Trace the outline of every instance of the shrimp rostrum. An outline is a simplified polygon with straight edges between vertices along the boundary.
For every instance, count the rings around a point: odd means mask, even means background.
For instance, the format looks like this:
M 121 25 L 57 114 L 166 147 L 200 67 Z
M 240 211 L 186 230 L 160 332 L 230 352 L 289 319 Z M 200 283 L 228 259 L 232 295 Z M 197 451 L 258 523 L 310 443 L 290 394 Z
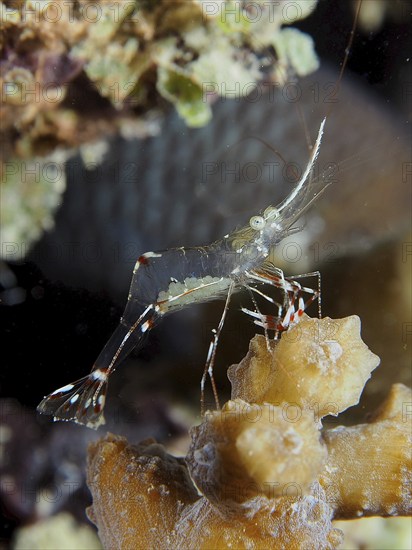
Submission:
M 135 265 L 126 308 L 117 328 L 94 363 L 91 373 L 78 381 L 65 385 L 44 398 L 37 408 L 40 413 L 53 415 L 54 420 L 72 421 L 95 428 L 104 423 L 103 412 L 110 375 L 134 348 L 142 346 L 145 335 L 152 328 L 166 315 L 192 304 L 220 299 L 226 299 L 223 313 L 218 328 L 214 330 L 201 382 L 202 412 L 205 381 L 209 375 L 217 406 L 218 399 L 213 377 L 213 368 L 218 340 L 233 293 L 245 289 L 250 292 L 255 308 L 251 310 L 243 308 L 244 312 L 252 317 L 255 323 L 264 328 L 266 336 L 272 329 L 276 338 L 293 323 L 297 322 L 310 303 L 319 298 L 319 290 L 303 286 L 293 279 L 284 276 L 283 272 L 270 261 L 270 255 L 283 239 L 298 230 L 294 225 L 303 213 L 320 195 L 331 182 L 327 172 L 319 178 L 312 178 L 312 172 L 319 150 L 326 118 L 321 124 L 309 161 L 301 177 L 288 196 L 278 206 L 270 206 L 261 213 L 252 217 L 247 225 L 207 246 L 187 248 L 174 248 L 158 252 L 148 252 L 139 257 Z M 277 307 L 276 315 L 263 315 L 258 308 L 253 294 L 260 294 Z M 278 303 L 258 289 L 262 285 L 269 285 L 279 289 L 283 297 L 282 303 Z

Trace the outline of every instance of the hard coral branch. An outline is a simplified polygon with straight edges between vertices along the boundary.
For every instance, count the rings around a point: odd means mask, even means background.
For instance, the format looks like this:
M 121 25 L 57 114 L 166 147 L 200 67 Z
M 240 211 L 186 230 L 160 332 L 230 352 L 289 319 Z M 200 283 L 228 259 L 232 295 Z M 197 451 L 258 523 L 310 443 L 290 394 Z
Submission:
M 229 368 L 228 375 L 232 384 L 232 397 L 238 397 L 252 403 L 267 403 L 278 404 L 283 402 L 296 403 L 302 407 L 312 409 L 319 418 L 329 415 L 336 416 L 347 408 L 357 404 L 365 384 L 369 378 L 371 371 L 377 367 L 380 361 L 378 357 L 371 352 L 360 337 L 360 319 L 356 316 L 335 320 L 328 318 L 312 319 L 305 315 L 304 320 L 290 329 L 269 354 L 263 337 L 257 336 L 251 341 L 249 352 L 240 363 Z
M 99 528 L 99 534 L 105 548 L 151 548 L 172 547 L 166 543 L 172 540 L 175 527 L 184 509 L 199 498 L 189 476 L 183 459 L 172 457 L 165 452 L 164 448 L 153 440 L 148 440 L 137 446 L 129 446 L 125 438 L 110 435 L 89 447 L 88 483 L 93 496 L 93 506 L 87 510 L 89 517 Z M 163 539 L 164 545 L 158 544 Z
M 276 547 L 285 547 L 296 549 L 304 547 L 335 548 L 341 541 L 340 531 L 332 526 L 332 510 L 325 500 L 323 491 L 296 500 L 295 496 L 272 499 L 262 496 L 253 497 L 235 514 L 224 514 L 205 497 L 197 494 L 182 460 L 166 454 L 163 448 L 152 441 L 145 442 L 138 446 L 128 446 L 125 439 L 109 435 L 92 446 L 90 451 L 88 481 L 93 497 L 93 505 L 88 512 L 90 519 L 98 526 L 100 538 L 105 548 L 142 549 L 197 548 L 201 549 L 246 548 L 266 549 Z
M 320 439 L 320 435 L 311 411 L 296 411 L 295 407 L 285 403 L 277 407 L 267 403 L 251 405 L 244 401 L 237 399 L 225 404 L 222 410 L 207 414 L 203 423 L 191 430 L 192 444 L 186 458 L 192 479 L 203 494 L 219 508 L 235 506 L 259 495 L 265 495 L 270 498 L 307 490 L 322 470 L 326 457 L 326 448 Z
M 410 407 L 412 399 L 410 390 L 401 385 L 394 386 L 387 400 L 366 425 L 322 431 L 321 417 L 331 412 L 335 414 L 356 403 L 367 379 L 380 360 L 360 340 L 358 318 L 314 320 L 304 317 L 269 354 L 264 338 L 254 338 L 248 356 L 237 366 L 230 369 L 233 390 L 232 399 L 219 411 L 207 413 L 201 425 L 191 429 L 192 443 L 185 462 L 169 455 L 152 440 L 137 447 L 128 446 L 125 439 L 108 436 L 90 448 L 88 477 L 94 503 L 88 514 L 96 524 L 104 546 L 120 548 L 172 547 L 219 548 L 336 548 L 342 541 L 342 533 L 331 523 L 334 518 L 353 518 L 362 515 L 408 515 L 411 511 Z
M 351 427 L 342 426 L 323 432 L 323 438 L 328 448 L 328 460 L 320 479 L 329 499 L 334 501 L 335 519 L 351 519 L 363 516 L 409 516 L 412 512 L 412 428 L 411 424 L 412 404 L 412 391 L 402 384 L 395 384 L 388 397 L 370 423 Z

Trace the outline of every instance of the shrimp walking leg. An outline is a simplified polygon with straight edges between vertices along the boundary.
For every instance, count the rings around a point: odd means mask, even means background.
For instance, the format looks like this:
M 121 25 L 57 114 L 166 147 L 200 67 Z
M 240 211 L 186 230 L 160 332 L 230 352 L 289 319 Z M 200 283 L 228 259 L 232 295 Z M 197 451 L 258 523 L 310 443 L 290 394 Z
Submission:
M 251 279 L 280 289 L 284 294 L 284 307 L 278 307 L 278 316 L 260 314 L 259 312 L 255 313 L 245 308 L 241 309 L 247 314 L 254 318 L 255 324 L 264 328 L 265 334 L 267 330 L 275 330 L 274 340 L 279 339 L 279 334 L 287 329 L 291 323 L 297 320 L 309 306 L 312 303 L 321 296 L 320 285 L 320 272 L 314 272 L 298 275 L 293 279 L 284 277 L 279 275 L 280 270 L 276 270 L 276 275 L 265 272 L 251 272 L 248 274 Z M 304 287 L 298 283 L 295 279 L 302 278 L 312 276 L 318 276 L 318 289 L 315 290 L 309 287 Z M 305 301 L 303 297 L 304 292 L 311 296 Z M 269 301 L 275 302 L 261 292 Z M 321 312 L 319 307 L 319 316 Z
M 217 409 L 220 409 L 220 405 L 216 386 L 213 374 L 213 370 L 219 337 L 223 327 L 228 310 L 230 301 L 235 285 L 233 282 L 229 287 L 223 312 L 217 329 L 213 329 L 213 338 L 210 344 L 202 378 L 201 379 L 201 414 L 203 417 L 205 410 L 205 402 L 204 389 L 207 375 L 209 375 Z
M 282 306 L 273 300 L 273 299 L 254 287 L 247 285 L 245 286 L 248 290 L 252 301 L 254 305 L 255 311 L 253 312 L 245 308 L 240 308 L 243 312 L 257 319 L 261 319 L 263 316 L 259 308 L 256 300 L 253 293 L 254 292 L 261 296 L 271 303 L 278 307 L 278 320 L 281 316 Z M 255 320 L 255 324 L 262 327 L 264 330 L 266 345 L 268 352 L 271 352 L 269 334 L 269 327 L 265 324 L 259 324 L 259 322 Z
M 298 279 L 310 277 L 317 277 L 318 283 L 317 293 L 318 307 L 318 316 L 320 320 L 322 317 L 321 304 L 322 306 L 321 293 L 321 275 L 320 271 L 313 271 L 315 272 L 310 272 L 302 274 L 296 275 L 294 275 L 294 280 Z M 312 291 L 315 293 L 316 295 L 316 291 Z M 312 301 L 316 299 L 315 297 Z

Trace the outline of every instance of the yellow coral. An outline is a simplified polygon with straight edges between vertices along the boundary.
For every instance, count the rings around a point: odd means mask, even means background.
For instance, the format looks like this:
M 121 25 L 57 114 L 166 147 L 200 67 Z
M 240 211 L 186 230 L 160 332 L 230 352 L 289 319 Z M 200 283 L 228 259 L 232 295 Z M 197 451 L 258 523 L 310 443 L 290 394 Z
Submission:
M 341 533 L 332 526 L 332 510 L 325 500 L 323 490 L 319 487 L 314 494 L 300 498 L 286 496 L 271 500 L 261 495 L 250 500 L 234 515 L 223 515 L 222 510 L 212 504 L 204 497 L 200 497 L 192 486 L 182 460 L 166 454 L 162 447 L 149 440 L 137 446 L 129 446 L 124 438 L 110 435 L 92 445 L 89 456 L 88 483 L 93 496 L 93 505 L 88 511 L 89 518 L 98 526 L 100 538 L 105 548 L 139 549 L 156 548 L 196 548 L 204 550 L 230 548 L 242 549 L 253 548 L 264 550 L 275 547 L 285 547 L 297 550 L 304 547 L 335 548 L 342 540 Z
M 313 421 L 313 414 L 309 411 L 302 411 L 285 403 L 277 407 L 267 403 L 259 405 L 250 405 L 244 401 L 237 399 L 225 404 L 222 410 L 207 414 L 203 423 L 191 430 L 192 444 L 187 457 L 188 468 L 194 483 L 209 500 L 217 505 L 240 503 L 260 494 L 273 498 L 277 496 L 302 494 L 318 476 L 326 459 L 326 449 L 321 442 L 318 429 Z
M 262 336 L 256 336 L 251 342 L 249 352 L 239 365 L 232 366 L 227 373 L 232 383 L 232 397 L 244 399 L 249 402 L 278 404 L 284 401 L 312 409 L 319 418 L 330 414 L 335 416 L 349 407 L 358 403 L 361 392 L 373 369 L 377 367 L 380 361 L 367 347 L 360 338 L 360 321 L 357 315 L 338 320 L 326 319 L 311 319 L 305 315 L 304 320 L 290 329 L 278 343 L 272 343 L 272 352 L 268 352 L 265 340 Z
M 169 547 L 217 548 L 311 548 L 334 549 L 342 543 L 342 533 L 333 526 L 332 520 L 370 515 L 411 515 L 411 437 L 410 422 L 411 390 L 399 384 L 394 386 L 387 400 L 366 425 L 323 430 L 318 415 L 305 405 L 326 391 L 339 398 L 342 410 L 356 401 L 366 380 L 379 361 L 359 339 L 359 318 L 351 317 L 345 319 L 316 321 L 306 318 L 268 353 L 264 338 L 255 338 L 247 357 L 239 365 L 231 368 L 232 398 L 220 411 L 208 412 L 201 425 L 191 429 L 192 441 L 186 460 L 170 456 L 151 439 L 136 447 L 128 446 L 126 439 L 109 436 L 92 445 L 89 457 L 88 482 L 94 499 L 88 515 L 96 524 L 105 547 L 126 548 Z M 278 404 L 263 402 L 268 397 L 281 399 Z M 299 382 L 300 388 L 294 394 L 292 380 Z M 251 404 L 245 401 L 247 395 L 258 402 Z M 282 390 L 295 401 L 286 400 Z
M 412 511 L 412 431 L 411 427 L 412 399 L 412 391 L 402 384 L 395 384 L 387 399 L 373 418 L 371 423 L 348 427 L 341 426 L 324 432 L 323 437 L 328 449 L 328 463 L 320 478 L 323 487 L 335 503 L 335 516 L 340 518 L 375 515 L 385 516 L 402 515 L 410 515 Z

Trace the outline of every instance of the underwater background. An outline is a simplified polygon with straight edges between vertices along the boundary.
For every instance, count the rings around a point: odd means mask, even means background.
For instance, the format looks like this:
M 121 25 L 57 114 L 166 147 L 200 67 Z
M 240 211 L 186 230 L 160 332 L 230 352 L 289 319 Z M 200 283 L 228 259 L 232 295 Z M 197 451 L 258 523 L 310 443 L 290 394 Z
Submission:
M 77 154 L 66 162 L 66 185 L 51 228 L 43 233 L 22 261 L 7 258 L 0 264 L 2 336 L 1 415 L 2 544 L 6 545 L 16 528 L 66 510 L 81 522 L 88 522 L 83 510 L 90 501 L 84 474 L 85 448 L 97 434 L 77 425 L 53 424 L 34 412 L 42 397 L 59 386 L 85 375 L 120 319 L 135 261 L 144 251 L 208 244 L 243 223 L 262 208 L 283 199 L 291 184 L 272 152 L 254 136 L 264 140 L 300 167 L 307 162 L 308 146 L 299 106 L 313 142 L 325 111 L 323 85 L 335 82 L 354 14 L 335 2 L 321 2 L 314 14 L 296 25 L 314 38 L 322 69 L 299 83 L 303 94 L 298 103 L 279 94 L 256 101 L 219 99 L 213 106 L 213 118 L 205 128 L 189 129 L 174 110 L 167 113 L 156 136 L 134 140 L 112 135 L 104 144 Z M 306 217 L 302 234 L 293 235 L 278 253 L 279 265 L 288 275 L 319 269 L 322 274 L 322 315 L 334 317 L 357 314 L 361 317 L 363 339 L 381 359 L 381 364 L 356 410 L 344 413 L 348 424 L 363 417 L 365 408 L 378 405 L 391 382 L 411 383 L 410 279 L 411 275 L 411 213 L 410 139 L 405 122 L 411 115 L 410 62 L 406 62 L 409 35 L 407 22 L 389 16 L 375 33 L 358 29 L 341 91 L 322 144 L 320 164 L 344 163 L 337 182 Z M 199 383 L 211 334 L 219 319 L 223 305 L 219 302 L 195 306 L 167 319 L 149 335 L 146 346 L 127 361 L 111 379 L 108 409 L 108 429 L 137 442 L 149 436 L 165 443 L 183 439 L 191 419 L 198 414 Z M 249 305 L 245 296 L 235 297 L 218 349 L 216 379 L 223 396 L 229 394 L 226 367 L 241 360 L 256 329 L 238 310 Z

